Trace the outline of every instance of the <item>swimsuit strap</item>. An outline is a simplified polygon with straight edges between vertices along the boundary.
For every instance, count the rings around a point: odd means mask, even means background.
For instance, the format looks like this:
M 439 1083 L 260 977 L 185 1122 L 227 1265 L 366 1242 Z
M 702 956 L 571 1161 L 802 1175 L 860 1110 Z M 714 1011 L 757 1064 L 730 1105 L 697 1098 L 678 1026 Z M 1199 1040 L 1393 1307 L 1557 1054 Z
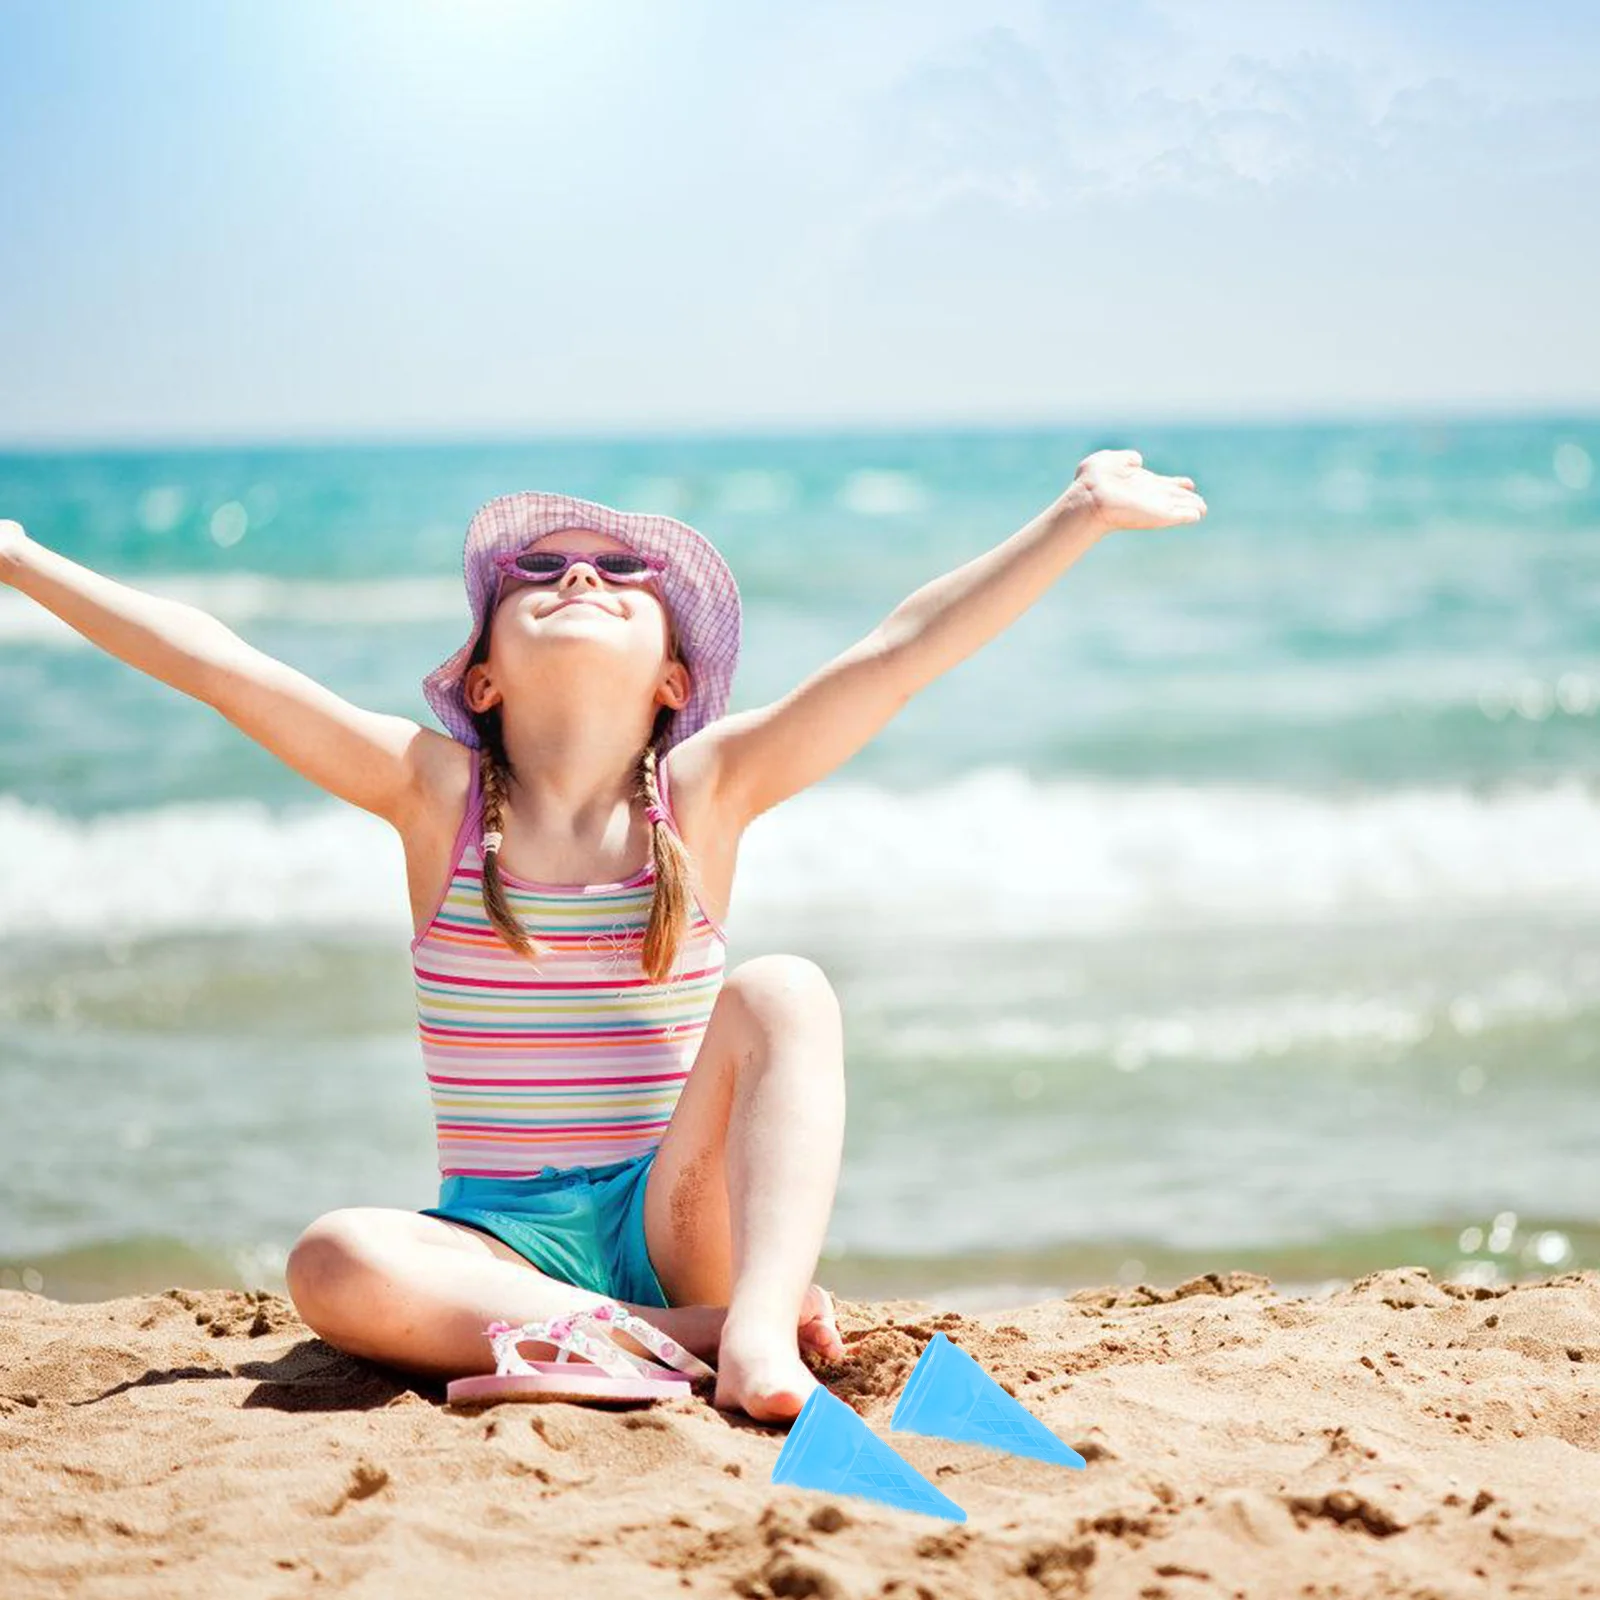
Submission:
M 483 852 L 484 824 L 485 820 L 480 779 L 480 758 L 475 750 L 471 766 L 471 775 L 467 805 L 467 814 L 471 821 L 472 838 L 477 845 L 481 856 Z
M 661 801 L 661 805 L 665 812 L 664 822 L 681 841 L 682 836 L 677 824 L 672 805 L 670 786 L 668 777 L 665 756 L 657 761 L 657 786 Z

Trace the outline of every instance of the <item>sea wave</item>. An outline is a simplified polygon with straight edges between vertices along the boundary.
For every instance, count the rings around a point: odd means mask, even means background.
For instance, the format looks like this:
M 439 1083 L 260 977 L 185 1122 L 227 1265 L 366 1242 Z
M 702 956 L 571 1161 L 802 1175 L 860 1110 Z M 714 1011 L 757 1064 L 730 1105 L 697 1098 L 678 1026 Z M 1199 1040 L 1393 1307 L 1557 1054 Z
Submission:
M 1559 975 L 1522 967 L 1490 979 L 1480 989 L 1439 995 L 1414 989 L 1375 993 L 1307 990 L 1093 1020 L 997 1014 L 992 1007 L 874 1030 L 873 1052 L 922 1064 L 935 1060 L 959 1063 L 1004 1059 L 1052 1064 L 1072 1060 L 1108 1060 L 1121 1071 L 1134 1072 L 1150 1064 L 1196 1061 L 1250 1063 L 1312 1051 L 1323 1061 L 1330 1051 L 1398 1055 L 1431 1040 L 1469 1040 L 1504 1028 L 1563 1023 L 1600 1009 L 1600 964 L 1591 963 Z M 1020 1102 L 1039 1095 L 1045 1081 L 1037 1071 L 1017 1070 L 1010 1088 Z M 1458 1088 L 1472 1094 L 1484 1085 L 1484 1067 L 1472 1061 L 1460 1069 Z
M 1481 794 L 1450 788 L 1333 796 L 1238 785 L 1127 784 L 1038 778 L 1010 767 L 988 767 L 916 792 L 841 780 L 822 783 L 755 819 L 742 837 L 729 934 L 799 918 L 884 939 L 918 941 L 927 936 L 1092 935 L 1211 924 L 1329 923 L 1373 913 L 1600 904 L 1600 794 L 1578 778 Z M 404 856 L 399 838 L 381 819 L 335 802 L 279 812 L 259 802 L 193 802 L 82 820 L 0 794 L 0 937 L 182 931 L 215 927 L 358 926 L 410 935 Z

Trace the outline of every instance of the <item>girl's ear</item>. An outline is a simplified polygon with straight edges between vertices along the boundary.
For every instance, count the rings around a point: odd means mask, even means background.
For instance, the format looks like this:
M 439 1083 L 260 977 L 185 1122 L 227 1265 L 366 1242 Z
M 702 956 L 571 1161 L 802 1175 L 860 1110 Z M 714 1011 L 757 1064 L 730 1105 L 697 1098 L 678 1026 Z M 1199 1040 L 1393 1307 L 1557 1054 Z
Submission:
M 485 680 L 482 663 L 475 663 L 464 673 L 462 688 L 463 697 L 468 707 L 472 710 L 481 712 L 491 709 L 494 702 L 481 700 L 477 691 Z
M 674 661 L 668 665 L 659 687 L 664 703 L 675 709 L 681 709 L 686 704 L 691 692 L 691 682 L 688 670 L 682 662 Z

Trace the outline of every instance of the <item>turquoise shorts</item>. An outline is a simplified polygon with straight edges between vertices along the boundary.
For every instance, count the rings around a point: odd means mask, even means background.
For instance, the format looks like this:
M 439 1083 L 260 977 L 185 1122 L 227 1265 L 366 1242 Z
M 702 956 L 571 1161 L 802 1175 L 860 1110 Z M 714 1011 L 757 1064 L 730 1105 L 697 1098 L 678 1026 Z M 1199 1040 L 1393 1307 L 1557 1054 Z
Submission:
M 439 1205 L 418 1213 L 458 1222 L 498 1238 L 550 1276 L 620 1301 L 665 1308 L 670 1305 L 648 1255 L 643 1213 L 647 1177 L 657 1151 L 652 1150 L 637 1158 L 604 1165 L 558 1168 L 547 1166 L 533 1176 L 511 1178 L 452 1175 L 442 1178 Z

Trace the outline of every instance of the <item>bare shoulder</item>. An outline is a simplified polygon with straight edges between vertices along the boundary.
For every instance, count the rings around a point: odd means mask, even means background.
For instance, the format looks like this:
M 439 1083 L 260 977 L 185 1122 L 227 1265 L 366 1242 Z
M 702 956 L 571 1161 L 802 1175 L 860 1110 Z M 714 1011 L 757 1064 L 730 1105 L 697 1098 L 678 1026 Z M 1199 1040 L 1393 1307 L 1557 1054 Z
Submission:
M 669 802 L 683 841 L 695 862 L 704 908 L 719 924 L 726 926 L 742 826 L 719 787 L 718 724 L 712 723 L 672 747 L 663 759 Z
M 420 726 L 410 752 L 411 780 L 408 806 L 398 825 L 403 835 L 447 829 L 452 841 L 461 818 L 477 753 L 455 739 Z
M 394 822 L 403 844 L 414 933 L 420 933 L 440 900 L 454 865 L 451 855 L 468 796 L 476 752 L 451 737 L 421 727 L 411 750 L 412 778 L 406 811 Z
M 724 719 L 720 719 L 673 746 L 663 758 L 671 807 L 686 840 L 710 848 L 719 839 L 737 838 L 744 828 L 725 790 L 721 739 Z

